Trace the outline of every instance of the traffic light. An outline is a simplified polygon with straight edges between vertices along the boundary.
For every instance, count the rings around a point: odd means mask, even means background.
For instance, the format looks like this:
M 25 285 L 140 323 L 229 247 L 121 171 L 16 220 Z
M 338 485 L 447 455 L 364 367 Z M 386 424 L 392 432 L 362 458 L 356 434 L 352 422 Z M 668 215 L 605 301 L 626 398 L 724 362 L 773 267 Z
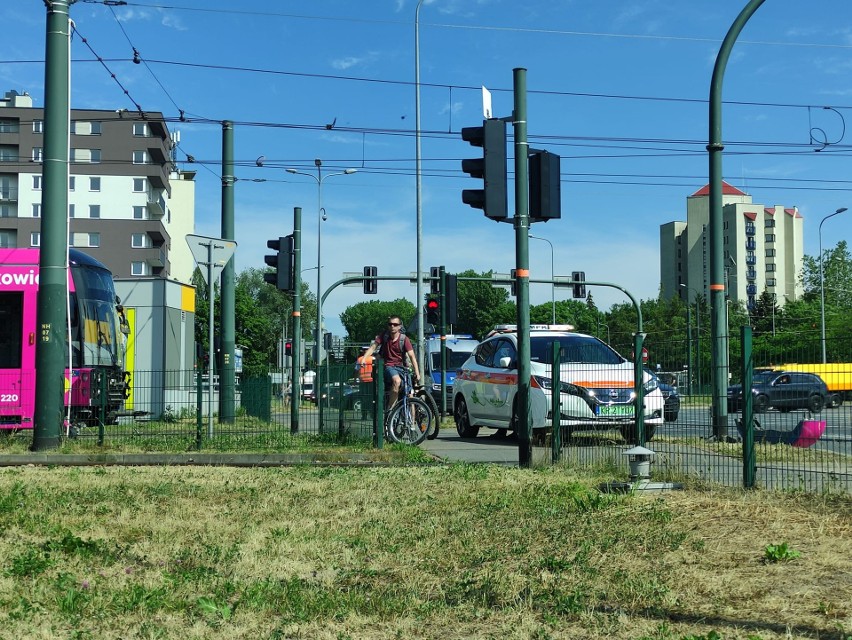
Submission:
M 293 344 L 292 342 L 288 340 L 289 341 L 285 341 L 285 356 L 292 356 L 292 352 Z
M 546 151 L 539 151 L 529 156 L 529 215 L 532 222 L 561 218 L 561 192 L 560 169 L 560 156 Z
M 457 320 L 457 276 L 453 274 L 445 274 L 445 281 L 446 289 L 444 297 L 446 322 L 448 324 L 455 324 Z
M 440 295 L 440 267 L 430 267 L 430 294 L 435 295 Z
M 363 275 L 366 277 L 363 281 L 363 290 L 364 294 L 377 294 L 377 281 L 374 276 L 377 276 L 377 266 L 365 266 L 363 269 Z
M 437 298 L 429 298 L 426 302 L 425 306 L 426 316 L 426 322 L 436 326 L 440 324 L 440 304 Z
M 584 283 L 585 281 L 585 273 L 581 271 L 574 271 L 572 274 L 572 280 L 576 282 L 573 285 L 573 298 L 586 298 L 586 287 Z
M 267 241 L 267 247 L 276 251 L 276 255 L 268 255 L 264 256 L 264 262 L 275 270 L 264 274 L 264 281 L 275 286 L 282 291 L 294 291 L 292 270 L 294 247 L 294 240 L 292 235 L 284 237 Z
M 326 352 L 331 351 L 332 347 L 332 333 L 328 332 L 323 332 L 323 347 Z
M 511 278 L 511 295 L 517 297 L 517 282 L 516 278 L 517 270 L 512 268 L 510 276 Z
M 476 147 L 483 147 L 482 158 L 462 159 L 462 170 L 475 178 L 481 178 L 484 182 L 483 189 L 465 189 L 462 193 L 462 201 L 475 208 L 482 209 L 486 217 L 498 221 L 506 219 L 508 214 L 507 197 L 507 180 L 506 131 L 505 122 L 500 119 L 483 119 L 483 126 L 462 128 L 461 135 L 463 140 Z

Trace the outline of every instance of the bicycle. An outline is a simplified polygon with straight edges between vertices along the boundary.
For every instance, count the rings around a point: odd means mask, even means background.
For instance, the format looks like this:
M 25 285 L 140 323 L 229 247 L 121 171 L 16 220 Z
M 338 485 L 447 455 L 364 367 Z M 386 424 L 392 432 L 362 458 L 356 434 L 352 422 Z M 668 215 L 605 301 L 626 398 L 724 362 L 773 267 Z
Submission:
M 440 411 L 434 398 L 427 388 L 422 385 L 414 385 L 414 396 L 427 404 L 435 417 L 432 423 L 433 427 L 429 431 L 427 435 L 427 439 L 432 440 L 438 437 L 440 429 Z
M 410 374 L 406 372 L 402 377 L 402 383 L 401 396 L 389 411 L 385 423 L 385 430 L 388 440 L 394 443 L 400 443 L 414 445 L 419 445 L 431 431 L 437 430 L 437 415 L 432 410 L 427 402 L 413 395 L 414 388 L 412 384 Z

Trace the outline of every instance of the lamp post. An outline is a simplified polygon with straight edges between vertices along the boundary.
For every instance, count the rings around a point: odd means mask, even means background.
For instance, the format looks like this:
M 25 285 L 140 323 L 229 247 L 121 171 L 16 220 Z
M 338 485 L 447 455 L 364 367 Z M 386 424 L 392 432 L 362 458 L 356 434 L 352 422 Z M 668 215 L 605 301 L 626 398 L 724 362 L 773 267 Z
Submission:
M 821 221 L 818 228 L 820 263 L 821 321 L 821 347 L 822 363 L 825 364 L 827 360 L 826 353 L 825 315 L 824 271 L 823 260 L 824 262 L 821 235 L 822 224 L 828 219 L 847 211 L 846 207 L 837 209 L 834 213 L 825 216 Z
M 424 371 L 424 329 L 423 293 L 422 236 L 422 165 L 421 142 L 421 115 L 420 92 L 420 54 L 419 21 L 420 8 L 425 0 L 418 0 L 415 11 L 415 154 L 416 204 L 416 302 L 415 306 L 417 315 L 417 353 L 419 370 Z
M 601 325 L 605 327 L 607 331 L 607 345 L 611 345 L 610 333 L 610 329 L 608 324 L 600 321 L 600 318 L 598 318 L 598 333 L 600 333 L 600 327 Z
M 316 362 L 318 367 L 322 360 L 322 322 L 321 253 L 321 223 L 326 217 L 322 205 L 322 186 L 324 181 L 331 177 L 356 173 L 356 169 L 346 169 L 341 172 L 322 175 L 321 169 L 322 161 L 318 158 L 314 160 L 317 171 L 316 175 L 299 171 L 293 168 L 286 169 L 287 173 L 306 176 L 314 179 L 317 183 L 318 192 L 317 243 L 317 320 L 315 336 L 316 346 Z
M 697 290 L 684 284 L 680 284 L 680 286 L 688 290 L 695 292 L 696 318 L 696 384 L 700 394 L 701 386 L 701 362 L 700 339 L 700 309 L 699 302 L 701 295 Z
M 553 244 L 548 239 L 530 234 L 528 238 L 544 241 L 550 245 L 551 255 L 551 287 L 552 309 L 552 323 L 556 325 L 555 289 L 554 280 L 555 279 L 554 270 L 554 251 Z

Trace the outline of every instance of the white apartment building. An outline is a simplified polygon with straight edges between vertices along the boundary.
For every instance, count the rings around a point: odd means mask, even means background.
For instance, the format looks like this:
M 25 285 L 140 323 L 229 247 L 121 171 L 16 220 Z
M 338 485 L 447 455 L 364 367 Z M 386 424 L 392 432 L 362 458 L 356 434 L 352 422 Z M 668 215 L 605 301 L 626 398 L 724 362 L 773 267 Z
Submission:
M 194 172 L 180 172 L 173 165 L 171 157 L 172 141 L 162 113 L 71 109 L 68 200 L 69 244 L 84 251 L 106 265 L 116 277 L 165 277 L 189 284 L 195 265 L 184 236 L 194 230 L 195 193 Z M 0 102 L 0 247 L 36 247 L 40 245 L 42 201 L 42 162 L 44 122 L 44 109 L 33 107 L 30 95 L 9 91 Z
M 751 196 L 727 183 L 722 183 L 724 270 L 729 299 L 743 302 L 751 309 L 764 291 L 774 295 L 779 306 L 802 295 L 803 289 L 799 279 L 803 261 L 803 220 L 796 207 L 768 206 L 753 203 Z M 662 295 L 666 298 L 678 296 L 691 302 L 699 294 L 709 301 L 710 270 L 709 207 L 709 184 L 687 197 L 687 220 L 670 222 L 660 226 L 660 260 Z

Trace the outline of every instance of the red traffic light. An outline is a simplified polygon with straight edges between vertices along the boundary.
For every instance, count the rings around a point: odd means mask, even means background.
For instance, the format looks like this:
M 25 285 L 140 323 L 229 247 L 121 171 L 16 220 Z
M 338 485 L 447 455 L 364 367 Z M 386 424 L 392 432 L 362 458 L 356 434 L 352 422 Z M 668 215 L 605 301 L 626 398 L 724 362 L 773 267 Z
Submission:
M 439 303 L 437 299 L 429 299 L 426 303 L 426 307 L 427 311 L 437 311 L 439 308 Z

